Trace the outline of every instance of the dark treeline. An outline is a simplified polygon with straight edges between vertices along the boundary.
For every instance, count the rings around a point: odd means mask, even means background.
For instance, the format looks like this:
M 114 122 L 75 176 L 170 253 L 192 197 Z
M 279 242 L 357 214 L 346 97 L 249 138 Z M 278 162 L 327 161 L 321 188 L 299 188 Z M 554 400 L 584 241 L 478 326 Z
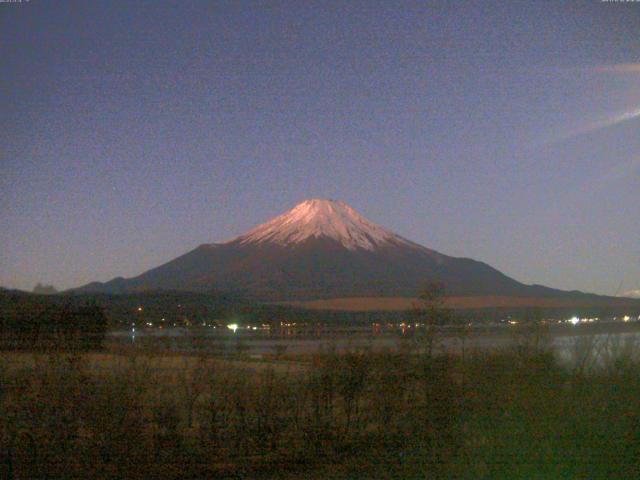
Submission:
M 28 299 L 35 304 L 59 305 L 69 308 L 81 308 L 87 305 L 98 305 L 106 316 L 109 328 L 115 329 L 148 322 L 156 324 L 163 319 L 170 325 L 182 326 L 216 322 L 222 325 L 229 323 L 254 324 L 281 322 L 295 322 L 317 324 L 367 326 L 373 323 L 397 323 L 414 320 L 415 311 L 394 311 L 353 312 L 312 310 L 287 306 L 255 302 L 241 296 L 217 292 L 203 293 L 164 291 L 117 294 L 61 294 L 44 296 L 12 291 L 0 291 L 0 316 L 12 310 L 15 298 Z M 452 312 L 453 323 L 470 322 L 477 324 L 503 321 L 510 318 L 525 319 L 533 313 L 539 318 L 566 319 L 574 316 L 608 318 L 615 316 L 640 314 L 640 310 L 631 308 L 484 308 L 478 309 L 456 310 Z
M 404 321 L 412 321 L 414 312 L 410 309 L 406 311 L 371 311 L 361 312 L 316 310 L 258 302 L 240 296 L 218 292 L 202 293 L 170 291 L 117 294 L 82 294 L 62 297 L 70 298 L 74 301 L 92 302 L 103 307 L 111 325 L 128 325 L 134 320 L 155 322 L 163 318 L 180 324 L 186 321 L 195 324 L 201 321 L 217 321 L 223 324 L 233 322 L 259 324 L 273 321 L 319 323 L 330 325 L 369 325 L 373 323 L 398 323 Z M 640 315 L 640 302 L 638 307 L 633 308 L 627 307 L 573 307 L 551 308 L 535 307 L 497 307 L 457 310 L 453 312 L 456 322 L 469 321 L 478 323 L 497 322 L 510 318 L 524 319 L 533 313 L 540 318 L 567 319 L 574 316 L 606 318 L 623 315 Z M 144 307 L 141 312 L 137 310 L 140 306 Z
M 95 295 L 85 294 L 72 297 L 76 299 L 94 302 L 103 307 L 112 325 L 126 325 L 135 319 L 142 321 L 157 321 L 162 318 L 180 323 L 186 320 L 194 324 L 200 321 L 217 321 L 223 324 L 231 322 L 250 323 L 267 323 L 275 321 L 319 323 L 330 325 L 369 325 L 373 323 L 398 323 L 404 321 L 411 321 L 414 313 L 410 310 L 406 311 L 370 311 L 362 312 L 315 310 L 250 301 L 241 297 L 215 293 L 208 294 L 184 292 L 166 291 L 131 294 L 107 295 L 103 294 Z M 606 309 L 593 307 L 569 308 L 515 308 L 497 307 L 459 310 L 453 311 L 456 321 L 471 321 L 479 323 L 496 322 L 510 318 L 524 319 L 534 311 L 539 318 L 567 319 L 577 315 L 581 317 L 598 317 L 605 318 L 627 314 L 640 315 L 640 307 L 634 308 L 611 307 Z M 137 312 L 138 306 L 143 306 L 143 312 Z
M 87 351 L 101 348 L 108 326 L 107 319 L 102 308 L 91 302 L 71 302 L 50 296 L 9 293 L 0 296 L 0 349 L 9 350 L 74 350 Z
M 237 295 L 214 292 L 208 294 L 176 291 L 157 291 L 149 292 L 118 294 L 81 294 L 69 296 L 73 301 L 87 301 L 95 303 L 103 307 L 112 327 L 129 326 L 133 322 L 143 323 L 148 321 L 157 322 L 164 318 L 169 324 L 174 322 L 179 325 L 190 324 L 196 325 L 201 322 L 217 322 L 222 325 L 233 322 L 244 324 L 255 324 L 279 322 L 296 322 L 319 323 L 332 325 L 369 325 L 373 322 L 400 322 L 407 318 L 407 312 L 352 312 L 311 310 L 282 305 L 256 302 Z

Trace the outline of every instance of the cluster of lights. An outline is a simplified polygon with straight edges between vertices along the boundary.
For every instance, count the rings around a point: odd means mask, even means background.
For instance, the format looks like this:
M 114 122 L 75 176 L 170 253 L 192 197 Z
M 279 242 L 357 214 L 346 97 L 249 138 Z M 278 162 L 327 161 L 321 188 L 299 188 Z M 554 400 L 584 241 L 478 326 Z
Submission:
M 243 328 L 247 330 L 254 330 L 252 331 L 258 330 L 258 327 L 256 326 L 252 326 L 240 327 L 237 323 L 227 324 L 227 328 L 235 333 L 236 333 L 237 330 Z
M 574 326 L 583 323 L 592 323 L 600 320 L 598 317 L 592 318 L 581 318 L 574 316 L 566 320 L 558 320 L 558 323 L 568 323 Z M 254 330 L 253 331 L 260 329 L 270 329 L 272 325 L 266 324 L 262 324 L 261 327 L 251 326 L 240 327 L 237 323 L 229 323 L 226 328 L 236 333 L 238 329 Z M 409 323 L 403 322 L 398 325 L 403 329 L 415 327 L 416 328 L 421 327 L 420 323 L 411 324 Z M 613 320 L 618 320 L 619 318 L 624 322 L 635 321 L 637 318 L 625 315 L 622 317 L 614 317 Z M 298 324 L 295 322 L 288 323 L 280 322 L 280 327 L 294 327 Z M 518 320 L 510 319 L 507 324 L 516 325 L 520 322 Z M 215 329 L 215 325 L 208 324 L 203 320 L 202 325 L 203 327 L 209 326 Z M 144 307 L 139 305 L 136 309 L 137 312 L 142 312 Z M 153 327 L 153 322 L 146 322 L 146 326 Z M 132 324 L 132 332 L 135 332 L 135 324 Z M 160 322 L 166 322 L 166 318 L 162 318 Z M 391 328 L 394 324 L 387 324 Z M 640 317 L 639 315 L 636 320 L 640 321 Z M 380 326 L 380 324 L 372 324 L 375 326 Z M 173 326 L 178 326 L 174 321 Z M 178 305 L 179 309 L 182 305 Z M 162 324 L 158 327 L 162 328 Z
M 590 318 L 579 318 L 575 316 L 565 321 L 568 323 L 573 324 L 571 325 L 576 325 L 580 323 L 592 323 L 600 320 L 599 319 L 598 317 Z
M 591 323 L 599 321 L 599 317 L 589 318 L 579 318 L 575 316 L 571 318 L 563 321 L 559 319 L 558 323 L 565 323 L 563 322 L 570 323 L 576 325 L 579 323 Z M 628 315 L 626 315 L 620 318 L 623 322 L 628 322 L 634 320 L 634 318 Z M 613 317 L 614 321 L 618 320 L 618 317 Z M 640 320 L 640 316 L 638 316 L 638 320 Z

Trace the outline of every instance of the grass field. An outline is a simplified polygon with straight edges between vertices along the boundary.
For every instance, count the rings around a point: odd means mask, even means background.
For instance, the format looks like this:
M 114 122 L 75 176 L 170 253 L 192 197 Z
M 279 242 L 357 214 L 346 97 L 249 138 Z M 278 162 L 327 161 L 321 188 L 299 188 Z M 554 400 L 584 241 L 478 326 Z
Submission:
M 339 354 L 307 355 L 292 362 L 227 359 L 180 355 L 143 355 L 138 353 L 40 354 L 5 352 L 0 355 L 0 477 L 17 479 L 50 478 L 376 478 L 638 478 L 640 447 L 640 364 L 636 350 L 618 349 L 601 364 L 588 361 L 593 345 L 586 341 L 576 346 L 576 361 L 570 367 L 559 364 L 544 345 L 525 341 L 512 348 L 487 352 L 467 352 L 465 356 L 419 354 L 419 344 L 406 344 L 402 349 L 377 352 L 359 350 Z
M 640 305 L 638 300 L 622 298 L 617 299 L 605 298 L 600 299 L 596 298 L 575 299 L 559 298 L 528 297 L 488 296 L 463 296 L 458 297 L 447 297 L 445 303 L 447 307 L 455 309 L 510 308 L 565 308 L 569 307 L 594 308 L 628 307 L 638 309 Z M 405 311 L 421 304 L 419 298 L 405 297 L 351 297 L 319 300 L 282 302 L 282 304 L 309 309 L 360 312 L 383 311 Z

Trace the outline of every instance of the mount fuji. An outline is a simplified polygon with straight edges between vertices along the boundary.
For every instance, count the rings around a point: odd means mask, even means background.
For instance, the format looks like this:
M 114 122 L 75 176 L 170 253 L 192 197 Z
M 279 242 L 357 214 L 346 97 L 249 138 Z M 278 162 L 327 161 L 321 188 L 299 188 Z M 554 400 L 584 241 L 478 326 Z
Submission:
M 216 291 L 239 293 L 261 301 L 298 301 L 361 297 L 415 297 L 429 280 L 443 281 L 448 295 L 460 297 L 476 296 L 557 298 L 586 295 L 579 292 L 566 292 L 537 285 L 524 285 L 486 264 L 472 259 L 451 257 L 412 242 L 366 219 L 348 205 L 340 201 L 311 199 L 236 238 L 223 243 L 204 244 L 177 258 L 132 278 L 126 279 L 120 277 L 104 283 L 95 282 L 74 290 L 82 292 L 124 293 L 152 290 L 177 290 L 203 292 Z

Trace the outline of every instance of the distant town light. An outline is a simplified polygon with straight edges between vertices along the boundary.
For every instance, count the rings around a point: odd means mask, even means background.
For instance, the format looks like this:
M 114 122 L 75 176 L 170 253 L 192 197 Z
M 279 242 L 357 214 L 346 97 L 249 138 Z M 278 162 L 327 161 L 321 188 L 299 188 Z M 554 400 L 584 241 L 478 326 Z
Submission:
M 626 315 L 623 317 L 623 321 L 626 322 L 628 322 L 630 320 L 630 316 Z
M 234 323 L 235 324 L 229 324 L 228 323 L 227 328 L 231 330 L 235 333 L 238 328 L 238 325 Z
M 143 311 L 143 307 L 141 306 L 140 306 L 137 308 L 138 312 L 142 312 Z
M 580 322 L 579 318 L 575 316 L 568 320 L 572 325 L 576 325 Z

